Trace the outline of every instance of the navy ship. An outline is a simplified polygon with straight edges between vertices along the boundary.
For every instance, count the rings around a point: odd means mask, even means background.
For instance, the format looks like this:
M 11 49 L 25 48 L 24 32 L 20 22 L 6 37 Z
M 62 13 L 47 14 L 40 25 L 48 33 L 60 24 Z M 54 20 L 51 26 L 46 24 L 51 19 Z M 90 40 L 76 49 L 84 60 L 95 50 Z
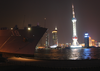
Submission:
M 0 28 L 0 53 L 2 57 L 6 57 L 19 56 L 34 56 L 34 54 L 35 48 L 39 41 L 42 37 L 46 31 L 47 29 L 48 28 L 44 28 L 37 25 L 38 26 L 31 26 L 31 24 L 29 24 L 28 27 L 24 27 L 24 29 L 19 29 L 17 26 L 17 25 L 14 27 L 10 29 L 4 28 Z

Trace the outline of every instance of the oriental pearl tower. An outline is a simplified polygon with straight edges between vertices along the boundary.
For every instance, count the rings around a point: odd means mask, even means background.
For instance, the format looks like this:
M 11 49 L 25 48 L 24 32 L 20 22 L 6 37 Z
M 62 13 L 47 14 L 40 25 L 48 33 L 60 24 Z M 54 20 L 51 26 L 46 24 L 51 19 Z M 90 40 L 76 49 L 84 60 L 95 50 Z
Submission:
M 72 20 L 73 26 L 73 35 L 72 39 L 73 41 L 71 47 L 71 48 L 76 47 L 81 47 L 83 46 L 79 45 L 78 40 L 76 28 L 76 21 L 77 21 L 75 17 L 74 6 L 72 3 L 72 12 L 73 16 Z

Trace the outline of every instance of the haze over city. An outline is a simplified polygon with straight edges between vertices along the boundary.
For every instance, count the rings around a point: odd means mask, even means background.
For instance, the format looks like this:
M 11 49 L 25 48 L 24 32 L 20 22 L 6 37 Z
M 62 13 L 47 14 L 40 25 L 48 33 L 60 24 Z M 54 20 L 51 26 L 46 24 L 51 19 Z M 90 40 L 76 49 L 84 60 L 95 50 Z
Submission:
M 49 29 L 48 31 L 50 35 L 50 42 L 51 44 L 52 34 L 51 36 L 52 31 L 56 26 L 58 29 L 58 42 L 60 43 L 64 43 L 69 42 L 67 43 L 72 43 L 72 26 L 73 28 L 72 23 L 72 7 L 71 9 L 72 3 L 73 3 L 75 7 L 75 15 L 77 20 L 76 25 L 77 23 L 77 31 L 78 39 L 79 43 L 83 43 L 84 41 L 84 33 L 87 32 L 88 32 L 91 37 L 97 41 L 100 41 L 100 37 L 99 39 L 100 33 L 99 34 L 100 27 L 99 29 L 100 24 L 99 20 L 100 16 L 100 4 L 99 6 L 100 1 L 98 0 L 1 0 L 0 5 L 1 12 L 0 19 L 0 27 L 15 27 L 13 26 L 18 25 L 19 29 L 21 27 L 23 27 L 23 22 L 25 19 L 24 26 L 27 26 L 28 24 L 32 24 L 32 26 L 36 26 L 38 22 L 40 26 L 44 27 L 44 18 L 46 18 L 46 24 L 45 26 Z

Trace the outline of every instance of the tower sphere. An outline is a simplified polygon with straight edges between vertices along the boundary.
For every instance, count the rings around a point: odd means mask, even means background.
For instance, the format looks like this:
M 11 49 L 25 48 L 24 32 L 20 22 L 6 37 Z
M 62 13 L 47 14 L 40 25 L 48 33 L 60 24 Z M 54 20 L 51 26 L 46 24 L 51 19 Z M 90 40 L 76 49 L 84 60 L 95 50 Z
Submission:
M 72 18 L 72 22 L 76 22 L 77 21 L 76 18 Z

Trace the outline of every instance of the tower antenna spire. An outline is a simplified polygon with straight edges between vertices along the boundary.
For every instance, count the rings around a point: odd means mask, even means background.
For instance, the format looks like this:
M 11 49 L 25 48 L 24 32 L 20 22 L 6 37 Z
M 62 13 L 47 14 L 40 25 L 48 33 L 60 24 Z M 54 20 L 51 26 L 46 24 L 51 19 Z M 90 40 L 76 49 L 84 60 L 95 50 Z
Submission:
M 73 18 L 75 18 L 74 6 L 72 3 L 72 10 Z

